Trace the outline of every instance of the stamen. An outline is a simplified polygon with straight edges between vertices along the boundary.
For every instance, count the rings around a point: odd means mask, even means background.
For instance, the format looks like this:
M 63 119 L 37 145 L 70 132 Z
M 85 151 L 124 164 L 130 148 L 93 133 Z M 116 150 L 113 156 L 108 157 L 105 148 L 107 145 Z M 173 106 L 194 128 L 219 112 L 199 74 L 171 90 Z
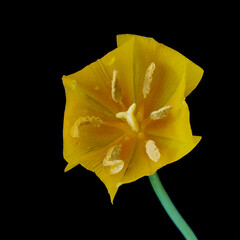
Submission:
M 149 95 L 150 89 L 150 85 L 152 81 L 152 76 L 155 69 L 155 64 L 156 63 L 152 62 L 147 69 L 145 75 L 144 83 L 143 88 L 143 94 L 144 98 L 147 98 L 148 93 Z
M 125 118 L 128 124 L 129 124 L 133 131 L 137 132 L 139 131 L 139 127 L 135 116 L 134 113 L 134 112 L 136 108 L 136 103 L 134 103 L 129 107 L 128 111 L 124 112 L 120 112 L 116 114 L 116 117 L 119 118 Z
M 155 144 L 156 143 L 152 140 L 148 140 L 145 146 L 146 148 L 146 152 L 150 159 L 155 162 L 158 162 L 161 156 L 160 152 L 159 151 L 159 150 Z
M 164 107 L 163 107 L 156 111 L 154 111 L 150 114 L 150 118 L 153 120 L 159 120 L 165 118 L 168 114 L 169 112 L 172 108 L 172 106 L 166 106 Z
M 118 72 L 117 70 L 113 70 L 112 86 L 112 92 L 111 90 L 112 98 L 115 102 L 121 103 L 122 99 L 122 95 L 121 90 L 118 79 Z
M 94 127 L 100 127 L 101 123 L 102 125 L 102 121 L 99 117 L 91 116 L 87 116 L 83 117 L 80 117 L 80 118 L 76 120 L 74 124 L 70 130 L 70 135 L 75 138 L 78 138 L 79 136 L 79 126 L 83 125 L 87 125 L 88 124 L 93 126 Z
M 116 174 L 122 170 L 124 166 L 124 162 L 123 160 L 119 160 L 120 155 L 121 151 L 121 145 L 117 145 L 112 147 L 111 147 L 108 151 L 105 158 L 104 158 L 103 162 L 103 166 L 105 167 L 109 167 L 110 169 L 110 174 L 112 175 Z

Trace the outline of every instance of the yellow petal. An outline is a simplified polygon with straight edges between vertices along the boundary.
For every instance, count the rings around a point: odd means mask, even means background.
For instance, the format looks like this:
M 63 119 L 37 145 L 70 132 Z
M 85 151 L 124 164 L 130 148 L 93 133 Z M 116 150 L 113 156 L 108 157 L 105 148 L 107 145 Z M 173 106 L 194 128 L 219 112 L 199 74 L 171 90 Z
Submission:
M 100 60 L 97 61 L 87 66 L 83 69 L 77 72 L 70 75 L 66 76 L 63 77 L 63 81 L 67 82 L 75 82 L 78 90 L 78 88 L 88 96 L 95 100 L 97 102 L 104 106 L 109 112 L 115 113 L 116 110 L 118 106 L 117 105 L 113 100 L 112 102 L 111 93 L 111 75 L 107 72 L 106 71 L 104 65 Z
M 134 43 L 134 39 L 132 39 L 125 44 L 104 56 L 101 60 L 104 65 L 106 70 L 111 77 L 113 76 L 114 71 L 117 71 L 119 85 L 120 85 L 122 96 L 122 100 L 125 107 L 126 108 L 128 108 L 131 104 L 135 102 L 134 90 L 133 71 L 133 57 Z
M 115 145 L 121 145 L 122 150 L 119 158 L 124 161 L 124 165 L 123 169 L 116 174 L 112 175 L 110 174 L 109 169 L 101 164 L 99 168 L 95 169 L 96 174 L 106 186 L 111 199 L 112 203 L 118 189 L 122 184 L 122 180 L 128 168 L 128 165 L 132 157 L 133 152 L 135 148 L 136 140 L 133 136 L 130 136 L 126 135 L 122 138 L 121 138 L 114 142 L 106 148 L 102 150 L 104 154 L 100 155 L 102 154 L 97 153 L 96 156 L 99 157 L 101 156 L 102 159 L 98 160 L 102 162 L 107 153 L 110 148 Z
M 116 36 L 117 40 L 117 46 L 119 47 L 131 39 L 136 37 L 140 37 L 139 36 L 130 34 L 121 34 Z
M 136 145 L 135 149 L 126 171 L 122 180 L 122 184 L 132 182 L 144 176 L 150 175 L 154 173 L 154 169 L 153 169 L 151 164 L 152 160 L 150 160 L 148 155 L 147 154 L 145 144 L 146 146 L 146 143 L 147 139 L 138 139 Z
M 111 127 L 111 122 L 115 121 L 117 126 L 121 126 L 121 122 L 117 122 L 118 121 L 113 114 L 100 104 L 84 92 L 82 90 L 78 85 L 75 80 L 68 78 L 63 77 L 63 82 L 65 87 L 66 95 L 66 104 L 64 118 L 63 136 L 64 144 L 64 157 L 70 165 L 67 169 L 69 169 L 75 165 L 82 164 L 82 160 L 86 154 L 91 151 L 95 151 L 102 148 L 121 136 L 124 132 L 119 128 Z M 82 119 L 86 121 L 88 119 L 96 121 L 91 124 L 80 124 L 79 120 Z
M 155 172 L 160 168 L 168 164 L 176 161 L 180 159 L 192 150 L 198 143 L 202 138 L 198 136 L 193 136 L 191 143 L 184 143 L 170 139 L 167 139 L 155 136 L 150 135 L 146 135 L 145 140 L 149 139 L 154 141 L 159 151 L 160 155 L 160 159 L 157 161 L 152 161 L 146 152 L 144 141 L 138 141 L 135 151 L 122 180 L 122 184 L 129 183 L 134 181 L 142 177 L 151 175 Z
M 192 133 L 189 118 L 189 110 L 187 105 L 186 102 L 182 102 L 182 107 L 177 109 L 173 107 L 169 113 L 166 117 L 158 121 L 159 120 L 154 120 L 145 128 L 145 132 L 149 134 L 150 134 L 180 141 L 184 142 L 188 142 L 192 137 Z
M 64 147 L 63 152 L 65 160 L 72 166 L 79 164 L 83 165 L 88 170 L 92 163 L 91 159 L 87 157 L 89 153 L 98 151 L 107 146 L 123 135 L 123 132 L 119 129 L 103 125 L 98 128 L 93 127 L 88 125 L 83 125 L 85 126 L 81 126 L 79 137 L 77 138 L 72 137 L 70 133 L 65 128 L 64 133 Z M 90 170 L 95 171 L 91 168 Z
M 78 164 L 80 164 L 87 169 L 96 173 L 96 174 L 103 182 L 107 188 L 110 195 L 112 201 L 117 191 L 119 186 L 116 184 L 121 180 L 123 172 L 125 171 L 121 171 L 117 174 L 113 175 L 111 175 L 108 168 L 103 166 L 103 161 L 110 148 L 116 144 L 120 144 L 121 142 L 121 138 L 120 138 L 116 140 L 107 145 L 102 148 L 95 151 L 90 151 L 84 155 L 71 156 L 73 157 L 75 162 L 72 162 L 68 164 L 67 169 L 68 170 L 77 165 Z
M 152 108 L 159 108 L 167 102 L 175 91 L 182 79 L 186 82 L 185 97 L 197 86 L 203 74 L 203 70 L 195 64 L 178 52 L 164 45 L 157 42 L 153 39 L 134 35 L 125 34 L 123 35 L 118 35 L 117 38 L 118 47 L 135 38 L 134 51 L 134 70 L 135 86 L 136 90 L 139 94 L 136 101 L 137 104 L 141 103 L 142 99 L 142 92 L 144 76 L 150 64 L 155 62 L 155 69 L 152 76 L 151 91 L 144 104 L 144 111 L 145 109 L 144 117 L 148 116 L 150 110 L 151 113 Z
M 187 143 L 192 141 L 192 132 L 191 128 L 189 115 L 190 115 L 187 103 L 186 104 L 184 95 L 185 89 L 185 81 L 182 80 L 177 89 L 170 99 L 166 104 L 166 106 L 170 106 L 172 107 L 168 114 L 165 118 L 158 120 L 151 120 L 149 124 L 144 128 L 144 132 L 148 134 L 159 136 L 163 138 L 171 139 L 182 142 Z
M 154 170 L 154 172 L 158 170 L 160 168 L 166 165 L 174 162 L 180 159 L 190 152 L 199 142 L 202 138 L 199 136 L 192 136 L 191 142 L 186 143 L 170 139 L 163 138 L 154 136 L 148 135 L 148 137 L 153 139 L 158 147 L 161 154 L 161 157 L 159 161 L 155 163 L 156 162 L 151 162 L 151 165 Z
M 93 63 L 87 66 L 83 69 L 73 74 L 64 77 L 65 80 L 74 81 L 81 89 L 85 93 L 93 99 L 100 103 L 107 109 L 112 113 L 116 113 L 123 109 L 121 105 L 113 99 L 112 94 L 112 83 L 114 71 L 118 73 L 118 83 L 122 93 L 122 98 L 123 104 L 127 107 L 134 102 L 134 95 L 133 72 L 133 51 L 134 41 L 129 41 L 127 44 L 110 52 L 106 55 L 100 59 Z
M 185 72 L 186 84 L 185 97 L 186 97 L 196 88 L 200 81 L 203 75 L 204 71 L 204 70 L 197 65 L 191 61 L 189 60 L 186 67 L 186 74 Z
M 64 118 L 64 126 L 63 133 L 69 135 L 72 127 L 74 126 L 76 122 L 80 117 L 87 118 L 93 118 L 98 119 L 102 122 L 108 123 L 110 122 L 117 121 L 114 114 L 111 112 L 101 104 L 85 93 L 77 81 L 67 77 L 63 77 L 63 83 L 65 88 L 66 98 L 66 104 Z M 119 122 L 120 126 L 121 124 L 120 120 Z

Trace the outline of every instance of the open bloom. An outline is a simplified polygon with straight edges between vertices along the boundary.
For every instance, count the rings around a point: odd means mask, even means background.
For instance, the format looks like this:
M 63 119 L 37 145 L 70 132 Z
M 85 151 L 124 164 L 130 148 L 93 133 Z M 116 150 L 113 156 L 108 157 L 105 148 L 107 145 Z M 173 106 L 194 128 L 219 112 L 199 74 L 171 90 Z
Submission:
M 185 99 L 198 84 L 203 74 L 203 70 L 178 52 L 150 38 L 126 34 L 117 36 L 117 48 L 110 52 L 102 58 L 73 74 L 63 77 L 66 94 L 66 103 L 63 134 L 64 142 L 64 157 L 68 163 L 65 172 L 79 164 L 96 173 L 106 186 L 112 201 L 119 187 L 123 184 L 134 181 L 144 176 L 152 175 L 160 168 L 181 158 L 194 148 L 200 140 L 200 136 L 193 136 L 189 120 L 189 110 Z

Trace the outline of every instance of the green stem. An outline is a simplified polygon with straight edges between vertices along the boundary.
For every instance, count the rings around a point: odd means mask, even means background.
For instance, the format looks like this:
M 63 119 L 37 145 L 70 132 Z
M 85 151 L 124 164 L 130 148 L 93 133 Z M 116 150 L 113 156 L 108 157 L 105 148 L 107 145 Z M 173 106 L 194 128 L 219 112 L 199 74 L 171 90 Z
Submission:
M 189 226 L 182 217 L 172 202 L 164 188 L 161 182 L 157 173 L 157 172 L 151 176 L 149 176 L 149 179 L 154 190 L 159 200 L 162 204 L 162 205 L 169 216 L 180 231 L 187 240 L 197 240 L 197 238 Z

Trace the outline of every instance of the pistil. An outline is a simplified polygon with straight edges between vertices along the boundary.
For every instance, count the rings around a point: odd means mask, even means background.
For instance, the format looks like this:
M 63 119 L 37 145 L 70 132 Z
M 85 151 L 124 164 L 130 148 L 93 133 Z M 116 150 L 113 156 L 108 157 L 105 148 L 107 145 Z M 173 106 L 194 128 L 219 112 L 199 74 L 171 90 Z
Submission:
M 119 119 L 123 118 L 126 119 L 127 123 L 129 124 L 132 129 L 132 131 L 138 132 L 139 131 L 139 127 L 138 123 L 134 114 L 134 112 L 136 108 L 136 103 L 134 103 L 129 107 L 128 111 L 124 112 L 120 112 L 116 114 L 116 118 L 121 118 Z

